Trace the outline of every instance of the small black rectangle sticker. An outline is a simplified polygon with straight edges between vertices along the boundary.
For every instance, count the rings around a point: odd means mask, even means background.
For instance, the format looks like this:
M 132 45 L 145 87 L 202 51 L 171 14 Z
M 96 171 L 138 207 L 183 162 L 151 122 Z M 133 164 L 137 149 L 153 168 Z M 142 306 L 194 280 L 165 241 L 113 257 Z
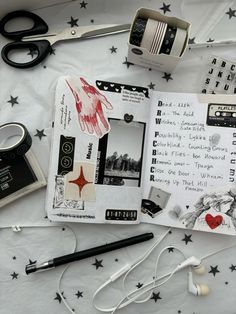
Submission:
M 107 209 L 106 211 L 106 215 L 105 219 L 107 220 L 111 220 L 128 221 L 136 221 L 137 219 L 137 210 L 131 210 L 111 209 Z
M 213 126 L 226 127 L 232 127 L 232 128 L 236 127 L 236 105 L 218 104 L 210 103 L 208 105 L 207 122 L 206 120 L 207 125 Z

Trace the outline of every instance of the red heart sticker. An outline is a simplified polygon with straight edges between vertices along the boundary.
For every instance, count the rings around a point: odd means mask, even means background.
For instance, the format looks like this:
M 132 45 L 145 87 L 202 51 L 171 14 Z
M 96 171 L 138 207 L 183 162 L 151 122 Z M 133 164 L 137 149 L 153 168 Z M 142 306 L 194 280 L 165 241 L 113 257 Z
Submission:
M 208 225 L 211 229 L 215 229 L 216 228 L 220 225 L 221 225 L 222 221 L 223 221 L 223 217 L 220 215 L 215 216 L 215 217 L 210 214 L 208 214 L 205 216 L 205 220 Z

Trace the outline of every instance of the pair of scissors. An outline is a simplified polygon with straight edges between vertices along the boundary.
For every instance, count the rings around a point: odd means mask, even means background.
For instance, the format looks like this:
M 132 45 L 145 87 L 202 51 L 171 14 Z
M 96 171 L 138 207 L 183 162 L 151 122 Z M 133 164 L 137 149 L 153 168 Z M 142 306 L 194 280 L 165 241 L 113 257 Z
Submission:
M 73 28 L 65 28 L 61 33 L 47 34 L 48 26 L 42 18 L 32 12 L 19 10 L 20 11 L 9 12 L 0 22 L 0 33 L 5 37 L 14 41 L 4 46 L 1 52 L 2 59 L 10 66 L 23 69 L 35 66 L 45 59 L 52 49 L 52 45 L 59 41 L 74 39 L 81 39 L 90 38 L 123 32 L 130 30 L 130 24 L 109 24 L 101 25 L 81 26 L 77 29 Z M 18 17 L 23 18 L 28 18 L 32 20 L 34 24 L 32 28 L 23 30 L 10 32 L 6 31 L 5 27 L 8 22 Z M 37 51 L 37 56 L 31 61 L 22 63 L 13 61 L 9 56 L 12 52 L 16 52 L 20 49 L 30 49 L 30 51 Z

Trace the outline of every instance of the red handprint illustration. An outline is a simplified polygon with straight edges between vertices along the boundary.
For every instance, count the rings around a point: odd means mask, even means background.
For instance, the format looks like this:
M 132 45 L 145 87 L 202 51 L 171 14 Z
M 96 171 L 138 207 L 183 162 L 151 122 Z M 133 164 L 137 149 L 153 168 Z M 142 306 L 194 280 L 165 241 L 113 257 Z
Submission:
M 80 81 L 72 79 L 65 80 L 70 89 L 74 97 L 75 101 L 76 108 L 78 113 L 78 118 L 80 127 L 82 131 L 86 133 L 93 134 L 100 138 L 110 130 L 110 126 L 107 119 L 104 115 L 102 104 L 104 104 L 106 108 L 110 110 L 113 109 L 111 104 L 104 95 L 103 95 L 93 86 L 88 84 L 84 78 L 80 77 Z M 97 120 L 99 116 L 100 121 Z

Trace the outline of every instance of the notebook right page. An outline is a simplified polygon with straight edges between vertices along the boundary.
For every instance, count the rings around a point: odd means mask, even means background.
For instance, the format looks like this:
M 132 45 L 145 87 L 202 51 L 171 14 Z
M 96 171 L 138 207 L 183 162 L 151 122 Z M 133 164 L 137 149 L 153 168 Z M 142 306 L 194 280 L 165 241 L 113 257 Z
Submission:
M 226 95 L 204 95 L 156 92 L 153 94 L 150 118 L 150 128 L 149 128 L 144 191 L 142 203 L 142 221 L 152 223 L 169 226 L 211 232 L 236 235 L 236 186 L 235 181 L 236 159 L 236 96 Z

